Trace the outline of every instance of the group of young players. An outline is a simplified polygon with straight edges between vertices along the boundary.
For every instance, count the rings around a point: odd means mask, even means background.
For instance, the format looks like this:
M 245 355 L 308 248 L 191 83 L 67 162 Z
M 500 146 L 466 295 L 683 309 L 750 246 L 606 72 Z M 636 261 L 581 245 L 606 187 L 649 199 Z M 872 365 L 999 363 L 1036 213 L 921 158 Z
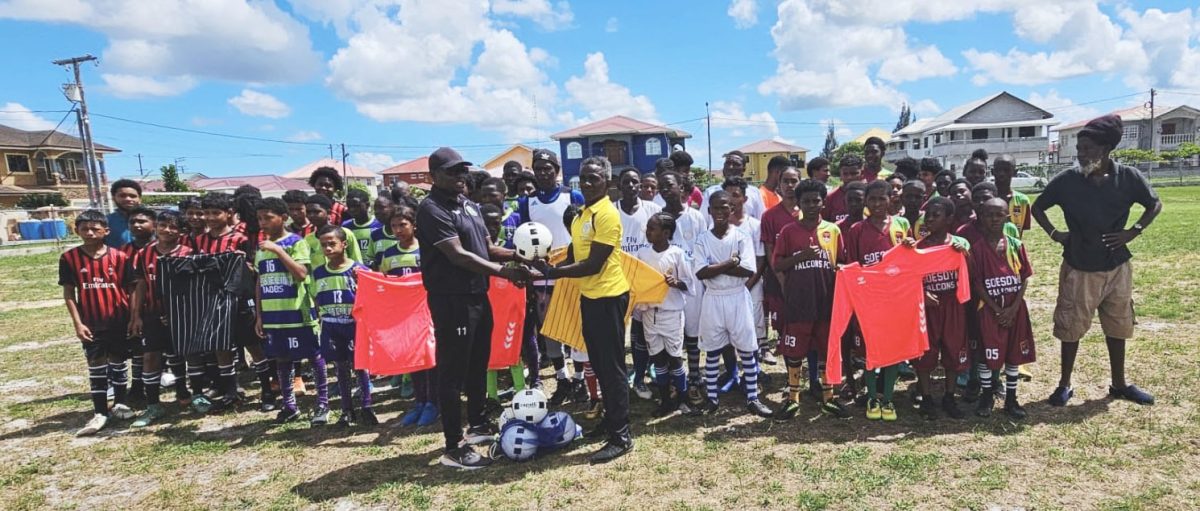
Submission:
M 892 176 L 880 177 L 883 142 L 870 138 L 863 159 L 852 155 L 834 163 L 842 184 L 831 191 L 826 184 L 832 163 L 817 157 L 802 171 L 784 157 L 770 161 L 766 183 L 753 187 L 743 177 L 746 156 L 736 152 L 725 155 L 722 182 L 702 191 L 692 185 L 691 156 L 678 150 L 644 175 L 632 167 L 615 175 L 623 235 L 620 249 L 660 271 L 671 289 L 663 303 L 637 306 L 629 326 L 633 364 L 630 384 L 641 399 L 655 399 L 646 377 L 657 390 L 658 415 L 715 412 L 721 392 L 742 391 L 751 414 L 787 420 L 798 413 L 807 364 L 808 387 L 826 414 L 848 418 L 847 403 L 860 400 L 869 419 L 897 420 L 893 391 L 898 376 L 915 369 L 920 415 L 962 417 L 955 396 L 958 378 L 981 416 L 991 413 L 999 371 L 1004 371 L 1004 410 L 1016 418 L 1025 416 L 1016 394 L 1019 366 L 1034 361 L 1034 344 L 1023 296 L 1031 270 L 1019 237 L 1029 224 L 1029 199 L 1009 186 L 1016 165 L 1005 155 L 991 164 L 994 183 L 986 181 L 987 155 L 972 155 L 960 180 L 932 160 L 899 162 Z M 309 179 L 315 194 L 289 190 L 282 199 L 262 198 L 254 188 L 187 199 L 175 210 L 155 212 L 139 205 L 140 185 L 127 179 L 112 184 L 118 211 L 107 217 L 96 211 L 81 212 L 74 224 L 83 244 L 62 255 L 59 272 L 65 300 L 85 352 L 95 415 L 78 434 L 94 434 L 115 419 L 134 419 L 132 427 L 146 427 L 166 414 L 159 395 L 164 371 L 174 377 L 175 402 L 202 414 L 233 410 L 246 399 L 236 377 L 239 365 L 252 366 L 261 389 L 260 407 L 282 424 L 300 418 L 295 394 L 306 388 L 298 377 L 301 361 L 309 361 L 317 399 L 309 421 L 315 426 L 330 422 L 327 362 L 335 363 L 341 410 L 338 425 L 378 424 L 372 405 L 372 375 L 353 369 L 355 273 L 365 267 L 393 276 L 419 272 L 421 255 L 416 238 L 416 200 L 402 192 L 371 197 L 359 190 L 347 190 L 344 204 L 334 199 L 344 186 L 335 169 L 321 168 Z M 838 267 L 855 262 L 868 267 L 899 244 L 925 248 L 951 244 L 968 257 L 972 298 L 966 305 L 956 302 L 955 275 L 938 274 L 925 277 L 930 351 L 910 364 L 863 370 L 865 345 L 889 340 L 865 338 L 853 326 L 844 337 L 844 374 L 853 375 L 838 394 L 822 377 Z M 232 348 L 177 357 L 168 325 L 176 311 L 165 311 L 157 282 L 159 257 L 231 253 L 245 255 L 247 283 L 239 289 Z M 554 251 L 571 244 L 569 225 L 583 203 L 582 195 L 561 184 L 561 166 L 554 152 L 538 149 L 530 170 L 509 161 L 501 179 L 474 172 L 469 187 L 495 244 L 510 245 L 517 225 L 537 221 L 551 230 Z M 521 363 L 510 370 L 513 387 L 543 387 L 540 369 L 553 366 L 556 383 L 550 403 L 584 402 L 590 419 L 602 413 L 600 391 L 585 354 L 538 335 L 555 281 L 531 281 Z M 427 426 L 438 421 L 436 368 L 392 380 L 414 399 L 400 423 Z M 760 364 L 777 364 L 776 355 L 782 356 L 788 377 L 782 405 L 773 410 L 761 398 Z M 947 378 L 940 406 L 933 404 L 931 374 L 940 364 Z M 128 225 L 128 235 L 113 244 L 109 223 Z M 488 397 L 498 406 L 498 377 L 494 371 L 488 379 Z M 145 411 L 136 415 L 128 403 L 145 399 Z M 127 388 L 130 359 L 133 363 L 133 384 Z

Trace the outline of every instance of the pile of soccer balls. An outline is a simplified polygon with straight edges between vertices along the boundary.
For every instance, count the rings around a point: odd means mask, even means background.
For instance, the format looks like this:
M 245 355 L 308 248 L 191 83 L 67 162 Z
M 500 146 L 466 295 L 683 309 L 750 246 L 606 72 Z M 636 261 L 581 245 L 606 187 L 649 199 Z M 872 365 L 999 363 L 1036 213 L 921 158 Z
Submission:
M 525 389 L 516 393 L 509 407 L 505 409 L 500 418 L 501 433 L 495 446 L 508 458 L 515 461 L 525 461 L 533 458 L 540 452 L 547 452 L 559 449 L 567 445 L 582 434 L 582 430 L 566 412 L 548 413 L 546 394 L 536 389 Z

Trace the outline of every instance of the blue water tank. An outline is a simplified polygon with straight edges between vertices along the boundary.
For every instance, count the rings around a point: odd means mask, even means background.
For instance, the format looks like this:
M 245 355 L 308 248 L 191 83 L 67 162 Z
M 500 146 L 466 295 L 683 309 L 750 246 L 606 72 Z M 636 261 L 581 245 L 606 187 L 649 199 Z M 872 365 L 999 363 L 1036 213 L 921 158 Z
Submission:
M 64 239 L 67 234 L 67 229 L 65 221 L 61 219 L 49 219 L 41 221 L 40 234 L 42 239 Z
M 41 239 L 41 221 L 35 220 L 30 220 L 26 221 L 18 221 L 18 230 L 23 240 L 36 240 Z

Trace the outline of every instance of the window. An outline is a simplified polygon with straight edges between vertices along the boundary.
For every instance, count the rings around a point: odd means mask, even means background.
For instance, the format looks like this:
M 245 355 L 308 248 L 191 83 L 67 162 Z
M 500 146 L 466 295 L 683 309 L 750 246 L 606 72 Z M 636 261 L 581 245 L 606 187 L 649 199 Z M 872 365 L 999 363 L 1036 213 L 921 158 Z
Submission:
M 971 140 L 982 140 L 988 138 L 988 129 L 973 129 L 971 132 Z
M 566 147 L 566 159 L 582 159 L 582 145 L 578 142 L 569 142 Z
M 74 182 L 75 181 L 79 181 L 79 175 L 77 169 L 77 163 L 75 159 L 64 158 L 58 160 L 59 169 L 65 180 Z
M 942 141 L 942 135 L 939 133 L 934 135 L 934 143 L 939 145 Z
M 952 141 L 956 140 L 956 131 L 950 131 L 949 134 L 949 140 Z
M 7 165 L 9 173 L 30 173 L 31 169 L 28 155 L 18 154 L 10 154 L 6 156 Z
M 917 150 L 921 149 L 921 140 L 920 138 L 916 138 L 912 140 L 913 146 L 913 150 Z
M 1139 137 L 1139 126 L 1136 124 L 1132 124 L 1123 126 L 1123 130 L 1122 139 L 1135 140 Z
M 1018 137 L 1023 138 L 1031 138 L 1036 136 L 1036 127 L 1030 126 L 1026 127 L 1018 127 Z
M 656 138 L 646 139 L 645 146 L 645 154 L 648 156 L 662 156 L 662 144 L 660 140 Z

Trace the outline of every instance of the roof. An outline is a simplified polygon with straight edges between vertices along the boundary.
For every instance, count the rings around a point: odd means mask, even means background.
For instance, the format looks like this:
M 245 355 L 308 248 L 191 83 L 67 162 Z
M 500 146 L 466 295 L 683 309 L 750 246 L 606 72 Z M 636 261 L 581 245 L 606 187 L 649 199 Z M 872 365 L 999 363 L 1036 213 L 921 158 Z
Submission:
M 343 162 L 329 158 L 321 158 L 321 159 L 308 163 L 282 175 L 285 177 L 290 178 L 307 180 L 311 175 L 313 171 L 320 167 L 332 167 L 345 177 L 352 178 L 375 178 L 379 176 L 367 168 L 347 163 L 343 166 Z
M 13 185 L 6 185 L 0 184 L 0 196 L 22 196 L 31 193 L 35 193 L 42 192 L 42 190 L 32 190 Z
M 1138 121 L 1148 120 L 1150 117 L 1150 110 L 1143 105 L 1133 107 L 1114 111 L 1108 113 L 1120 116 L 1123 122 Z M 1182 109 L 1190 110 L 1193 115 L 1200 115 L 1200 111 L 1193 107 L 1186 105 L 1181 105 L 1177 106 L 1163 106 L 1156 109 L 1155 113 L 1155 117 L 1160 119 L 1175 111 Z M 1091 119 L 1085 119 L 1062 126 L 1056 128 L 1055 131 L 1061 131 L 1081 128 L 1087 124 Z
M 417 174 L 422 173 L 428 173 L 428 157 L 422 157 L 393 166 L 380 172 L 381 175 Z
M 508 161 L 513 160 L 520 162 L 525 167 L 531 166 L 532 162 L 532 154 L 533 148 L 523 144 L 517 144 L 506 149 L 487 161 L 480 165 L 480 167 L 489 170 L 496 168 L 503 169 L 503 165 Z
M 990 95 L 955 107 L 931 119 L 921 119 L 896 132 L 893 136 L 910 135 L 917 133 L 926 132 L 957 123 L 964 117 L 987 104 L 1006 96 L 1020 102 L 1028 105 L 1042 114 L 1042 120 L 1047 121 L 1052 118 L 1053 114 L 1027 102 L 1005 91 L 1001 91 Z M 1026 124 L 1038 122 L 1034 120 L 1022 121 Z M 1051 122 L 1039 122 L 1043 124 L 1053 124 L 1057 121 Z
M 551 139 L 555 140 L 593 136 L 620 134 L 666 134 L 672 138 L 690 138 L 691 134 L 687 132 L 673 128 L 649 123 L 621 115 L 611 117 L 590 123 L 551 135 Z
M 767 153 L 790 153 L 809 152 L 806 148 L 771 139 L 766 139 L 751 143 L 738 149 L 738 151 L 748 154 Z
M 871 137 L 877 137 L 884 141 L 885 144 L 891 140 L 892 133 L 881 128 L 873 127 L 867 130 L 856 137 L 851 141 L 864 144 L 867 139 Z
M 275 175 L 256 175 L 248 176 L 197 179 L 188 183 L 189 187 L 198 190 L 219 190 L 235 188 L 247 184 L 255 187 L 264 192 L 283 191 L 296 189 L 300 190 L 311 191 L 312 187 L 304 180 L 296 179 Z
M 27 131 L 0 124 L 0 147 L 26 149 L 51 149 L 82 150 L 82 140 L 76 137 L 52 130 L 45 130 Z M 96 143 L 94 144 L 96 152 L 120 152 L 120 149 Z

